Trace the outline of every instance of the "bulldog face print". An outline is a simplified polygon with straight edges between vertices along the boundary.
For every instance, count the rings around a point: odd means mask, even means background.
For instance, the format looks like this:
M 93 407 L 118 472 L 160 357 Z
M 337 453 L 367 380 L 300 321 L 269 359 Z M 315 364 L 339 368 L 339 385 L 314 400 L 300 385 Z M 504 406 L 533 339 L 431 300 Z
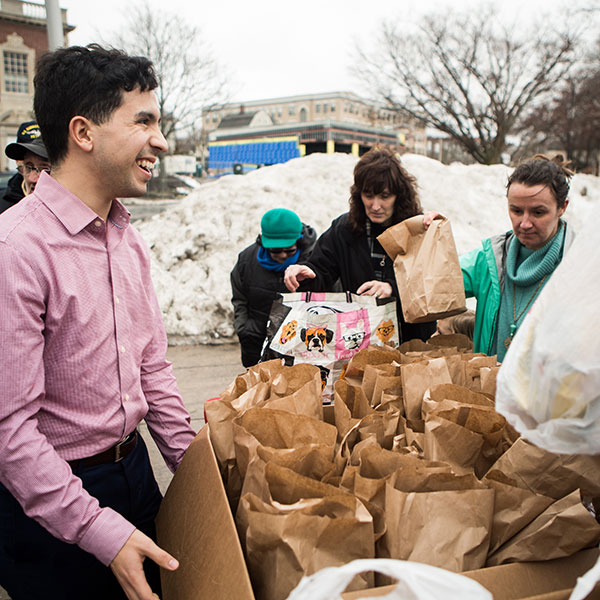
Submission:
M 317 327 L 302 328 L 300 333 L 301 339 L 306 345 L 308 351 L 310 352 L 314 351 L 319 352 L 323 352 L 327 343 L 331 342 L 333 338 L 334 332 L 329 329 Z

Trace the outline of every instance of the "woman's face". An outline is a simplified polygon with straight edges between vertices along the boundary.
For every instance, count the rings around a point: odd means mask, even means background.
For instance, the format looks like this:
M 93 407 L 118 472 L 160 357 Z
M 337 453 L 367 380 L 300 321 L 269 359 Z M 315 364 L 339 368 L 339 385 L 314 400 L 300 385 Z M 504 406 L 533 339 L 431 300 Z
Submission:
M 365 210 L 367 218 L 374 223 L 385 225 L 391 224 L 391 219 L 393 215 L 396 198 L 396 195 L 390 193 L 386 188 L 381 193 L 377 195 L 373 193 L 365 192 L 361 192 L 361 197 Z
M 565 205 L 559 209 L 557 201 L 549 187 L 543 184 L 529 186 L 519 183 L 512 183 L 508 190 L 508 211 L 514 233 L 525 248 L 536 250 L 545 245 L 556 233 L 558 229 L 559 219 L 565 211 L 569 200 L 565 200 Z

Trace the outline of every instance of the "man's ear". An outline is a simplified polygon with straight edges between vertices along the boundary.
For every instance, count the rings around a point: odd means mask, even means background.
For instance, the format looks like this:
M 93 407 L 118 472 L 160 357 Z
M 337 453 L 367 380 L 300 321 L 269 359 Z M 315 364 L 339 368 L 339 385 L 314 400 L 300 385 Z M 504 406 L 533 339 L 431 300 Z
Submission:
M 93 144 L 92 123 L 87 118 L 78 115 L 72 118 L 69 124 L 69 140 L 79 148 L 85 152 L 91 152 L 93 149 Z

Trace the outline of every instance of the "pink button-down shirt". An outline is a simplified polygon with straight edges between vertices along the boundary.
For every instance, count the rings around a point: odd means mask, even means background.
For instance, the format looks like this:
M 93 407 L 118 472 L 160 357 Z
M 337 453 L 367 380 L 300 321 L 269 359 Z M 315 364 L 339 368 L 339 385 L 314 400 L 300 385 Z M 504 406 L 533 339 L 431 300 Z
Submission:
M 118 200 L 114 201 L 106 222 L 51 177 L 43 172 L 34 192 L 0 216 L 0 465 L 0 479 L 28 514 L 58 538 L 79 546 L 109 565 L 133 531 L 134 526 L 110 508 L 100 508 L 97 500 L 82 489 L 80 478 L 75 477 L 66 461 L 94 455 L 116 444 L 144 419 L 170 469 L 174 471 L 194 435 L 170 365 L 165 356 L 167 345 L 161 314 L 150 277 L 149 251 L 138 232 L 129 225 L 129 214 Z

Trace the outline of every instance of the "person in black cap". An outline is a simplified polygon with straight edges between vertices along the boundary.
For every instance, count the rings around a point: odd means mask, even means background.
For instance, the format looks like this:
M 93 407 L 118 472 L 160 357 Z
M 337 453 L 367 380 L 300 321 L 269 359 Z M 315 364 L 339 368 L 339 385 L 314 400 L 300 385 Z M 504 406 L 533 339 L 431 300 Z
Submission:
M 17 134 L 17 141 L 8 145 L 5 150 L 5 154 L 14 160 L 19 161 L 18 172 L 9 180 L 6 191 L 0 203 L 0 212 L 9 208 L 34 190 L 41 171 L 45 170 L 50 172 L 50 165 L 46 149 L 41 138 L 38 124 L 34 121 L 29 121 L 21 124 Z

